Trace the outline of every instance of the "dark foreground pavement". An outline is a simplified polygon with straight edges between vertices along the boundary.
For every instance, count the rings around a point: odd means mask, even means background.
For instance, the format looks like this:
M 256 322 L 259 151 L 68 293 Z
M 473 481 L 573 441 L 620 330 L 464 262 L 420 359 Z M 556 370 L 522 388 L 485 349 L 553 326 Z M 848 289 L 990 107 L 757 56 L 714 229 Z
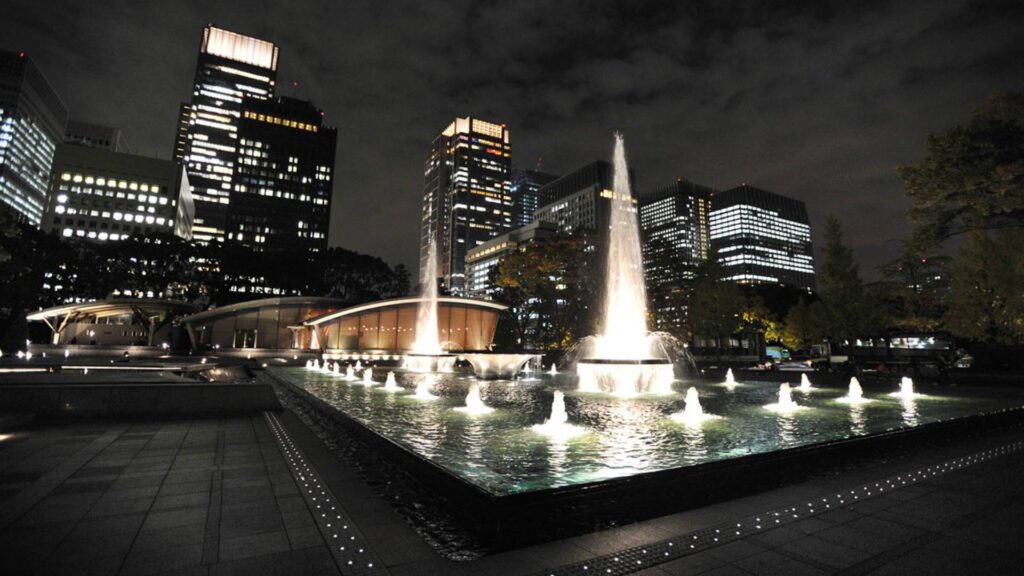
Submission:
M 688 512 L 456 564 L 437 556 L 399 515 L 290 412 L 221 418 L 143 422 L 95 421 L 35 425 L 0 439 L 0 574 L 390 574 L 569 575 L 582 574 L 709 575 L 754 574 L 1022 574 L 1024 568 L 1024 430 L 976 438 L 884 463 Z

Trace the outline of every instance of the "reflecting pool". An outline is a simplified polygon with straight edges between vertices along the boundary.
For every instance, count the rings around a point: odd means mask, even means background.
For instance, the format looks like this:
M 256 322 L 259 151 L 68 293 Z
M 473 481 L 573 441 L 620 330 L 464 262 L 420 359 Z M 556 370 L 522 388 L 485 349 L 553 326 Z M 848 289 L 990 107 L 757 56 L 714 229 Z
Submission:
M 1009 390 L 927 387 L 926 394 L 909 399 L 889 395 L 894 389 L 866 388 L 862 395 L 872 402 L 852 405 L 837 400 L 847 395 L 847 388 L 819 387 L 799 399 L 800 410 L 779 413 L 763 408 L 779 401 L 780 383 L 748 381 L 732 390 L 719 385 L 675 381 L 674 394 L 627 397 L 579 392 L 574 374 L 540 376 L 526 381 L 479 380 L 469 375 L 395 372 L 398 391 L 379 386 L 369 387 L 323 371 L 298 368 L 273 368 L 274 372 L 385 437 L 484 490 L 501 495 L 590 482 L 870 434 L 1006 408 L 1024 406 L 1024 392 Z M 550 419 L 556 389 L 563 392 L 568 424 L 581 428 L 581 434 L 563 436 L 540 433 L 534 427 Z M 671 418 L 685 409 L 684 392 L 693 385 L 698 389 L 703 412 L 719 416 L 694 425 Z M 466 406 L 467 395 L 494 411 L 456 410 Z M 416 390 L 437 397 L 429 402 L 417 398 Z

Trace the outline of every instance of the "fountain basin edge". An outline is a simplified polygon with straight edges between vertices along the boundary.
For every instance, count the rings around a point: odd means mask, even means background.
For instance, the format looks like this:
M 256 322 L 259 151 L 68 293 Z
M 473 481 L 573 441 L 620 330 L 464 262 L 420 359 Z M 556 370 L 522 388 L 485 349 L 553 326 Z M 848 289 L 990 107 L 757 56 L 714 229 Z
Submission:
M 980 434 L 1024 425 L 1024 407 L 1008 408 L 909 428 L 742 456 L 673 469 L 656 471 L 574 485 L 500 495 L 464 480 L 407 448 L 383 436 L 268 369 L 267 373 L 279 387 L 278 391 L 332 425 L 330 430 L 314 430 L 318 435 L 343 433 L 360 446 L 360 453 L 384 460 L 403 477 L 393 480 L 411 483 L 407 488 L 443 502 L 444 513 L 456 519 L 464 534 L 493 553 L 679 512 L 756 493 L 803 480 L 812 475 L 844 469 L 882 457 L 892 457 L 917 448 L 954 441 Z

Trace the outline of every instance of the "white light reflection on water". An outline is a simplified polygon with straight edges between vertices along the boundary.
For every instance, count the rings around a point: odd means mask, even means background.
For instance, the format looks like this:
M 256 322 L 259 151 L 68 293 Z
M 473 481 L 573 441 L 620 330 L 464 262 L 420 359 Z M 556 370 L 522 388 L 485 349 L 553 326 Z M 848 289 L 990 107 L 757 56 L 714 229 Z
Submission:
M 850 431 L 853 436 L 862 436 L 867 434 L 866 420 L 864 411 L 865 411 L 864 403 L 852 403 L 849 408 L 850 422 L 851 422 Z
M 611 395 L 568 392 L 564 399 L 569 423 L 587 430 L 585 434 L 563 442 L 535 433 L 531 427 L 551 418 L 553 391 L 574 388 L 572 379 L 546 379 L 533 383 L 495 381 L 487 382 L 484 397 L 496 411 L 485 418 L 469 418 L 452 409 L 465 404 L 468 379 L 450 375 L 410 374 L 396 370 L 396 382 L 409 393 L 426 378 L 435 402 L 417 401 L 411 393 L 394 394 L 338 379 L 322 372 L 300 368 L 270 368 L 389 439 L 461 477 L 497 494 L 523 492 L 690 465 L 861 435 L 872 434 L 1024 403 L 1024 391 L 948 389 L 959 398 L 936 395 L 906 403 L 879 400 L 863 406 L 845 406 L 834 401 L 846 391 L 833 388 L 800 399 L 807 409 L 788 415 L 768 411 L 762 407 L 776 399 L 778 384 L 750 382 L 731 393 L 718 386 L 702 390 L 700 401 L 705 411 L 723 416 L 694 428 L 675 422 L 668 416 L 684 409 L 682 396 L 621 399 Z
M 902 409 L 902 418 L 904 426 L 913 427 L 919 425 L 920 421 L 918 415 L 918 409 L 916 400 L 914 396 L 904 396 L 900 398 L 900 402 Z

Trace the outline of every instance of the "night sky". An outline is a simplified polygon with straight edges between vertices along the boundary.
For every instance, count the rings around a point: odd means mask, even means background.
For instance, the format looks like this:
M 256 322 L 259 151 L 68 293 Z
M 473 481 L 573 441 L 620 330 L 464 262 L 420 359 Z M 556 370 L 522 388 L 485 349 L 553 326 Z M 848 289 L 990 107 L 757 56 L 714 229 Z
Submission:
M 807 201 L 817 242 L 825 215 L 839 215 L 868 277 L 900 248 L 894 240 L 907 236 L 906 201 L 894 169 L 923 155 L 925 134 L 964 122 L 971 108 L 997 90 L 1021 90 L 1024 79 L 1024 2 L 809 2 L 802 8 L 783 2 L 457 2 L 327 1 L 318 3 L 77 1 L 8 2 L 0 26 L 0 48 L 26 51 L 43 70 L 78 120 L 121 126 L 132 152 L 169 158 L 179 103 L 189 98 L 202 26 L 209 23 L 278 43 L 280 94 L 312 100 L 339 129 L 331 243 L 416 267 L 423 156 L 430 141 L 456 116 L 472 115 L 510 125 L 514 163 L 531 168 L 543 156 L 543 170 L 560 173 L 611 154 L 612 131 L 623 131 L 639 188 L 661 187 L 681 177 L 723 189 L 743 182 Z

